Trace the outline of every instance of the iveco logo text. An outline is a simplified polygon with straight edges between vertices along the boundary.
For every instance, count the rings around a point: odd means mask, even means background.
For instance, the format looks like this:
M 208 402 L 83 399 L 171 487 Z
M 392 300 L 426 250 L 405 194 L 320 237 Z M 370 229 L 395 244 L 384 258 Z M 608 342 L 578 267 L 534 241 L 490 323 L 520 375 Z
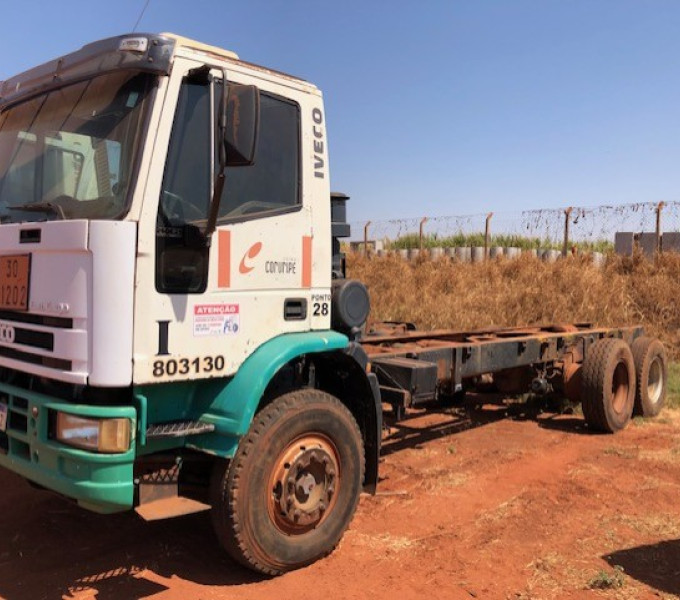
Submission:
M 13 343 L 15 339 L 15 330 L 13 326 L 8 325 L 4 324 L 0 324 L 0 343 Z

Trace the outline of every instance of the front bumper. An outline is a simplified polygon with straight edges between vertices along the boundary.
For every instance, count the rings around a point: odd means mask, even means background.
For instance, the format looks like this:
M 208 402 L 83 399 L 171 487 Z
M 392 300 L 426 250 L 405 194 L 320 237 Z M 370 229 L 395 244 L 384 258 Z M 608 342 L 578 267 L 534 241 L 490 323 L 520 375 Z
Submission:
M 73 404 L 38 393 L 25 390 L 6 384 L 0 384 L 0 402 L 8 405 L 6 432 L 0 432 L 0 465 L 46 488 L 76 500 L 83 507 L 101 513 L 111 513 L 129 509 L 133 506 L 134 494 L 133 469 L 136 442 L 134 438 L 137 416 L 135 408 L 131 406 L 97 406 Z M 107 418 L 127 418 L 131 420 L 131 430 L 133 434 L 128 451 L 120 454 L 100 454 L 70 447 L 49 438 L 50 415 L 57 411 L 61 411 L 84 417 Z

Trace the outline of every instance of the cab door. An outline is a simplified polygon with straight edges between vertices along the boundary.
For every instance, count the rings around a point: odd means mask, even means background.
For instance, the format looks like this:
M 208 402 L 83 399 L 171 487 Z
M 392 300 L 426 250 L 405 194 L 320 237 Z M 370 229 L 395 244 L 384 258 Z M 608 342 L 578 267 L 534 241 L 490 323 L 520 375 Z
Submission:
M 204 235 L 217 167 L 216 117 L 223 84 L 201 70 L 188 71 L 179 86 L 157 205 L 153 259 L 153 286 L 144 286 L 139 269 L 138 280 L 149 296 L 137 294 L 138 306 L 149 306 L 153 319 L 137 319 L 135 348 L 150 347 L 157 341 L 155 355 L 135 356 L 135 378 L 137 382 L 232 375 L 254 349 L 278 334 L 310 330 L 312 231 L 311 209 L 303 205 L 301 161 L 301 108 L 294 98 L 264 81 L 260 83 L 260 122 L 254 165 L 228 167 L 214 234 L 209 238 Z
M 302 196 L 300 106 L 293 100 L 260 87 L 260 115 L 259 132 L 254 165 L 246 167 L 232 167 L 227 169 L 215 236 L 217 251 L 211 263 L 214 273 L 211 283 L 216 301 L 227 304 L 232 312 L 238 315 L 237 331 L 230 332 L 236 354 L 243 358 L 264 341 L 282 333 L 308 330 L 310 326 L 309 291 L 311 285 L 312 233 L 311 210 L 303 205 Z

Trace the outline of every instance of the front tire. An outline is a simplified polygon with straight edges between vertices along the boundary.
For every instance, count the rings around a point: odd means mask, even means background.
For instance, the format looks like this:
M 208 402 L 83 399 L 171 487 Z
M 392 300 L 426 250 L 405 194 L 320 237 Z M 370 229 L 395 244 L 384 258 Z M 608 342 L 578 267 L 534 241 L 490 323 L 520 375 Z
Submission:
M 220 542 L 232 558 L 247 567 L 268 575 L 277 575 L 309 564 L 331 552 L 341 538 L 352 518 L 359 500 L 364 474 L 364 450 L 360 431 L 350 411 L 336 398 L 319 390 L 303 389 L 279 397 L 257 414 L 247 435 L 243 436 L 233 460 L 216 463 L 211 486 L 213 524 Z

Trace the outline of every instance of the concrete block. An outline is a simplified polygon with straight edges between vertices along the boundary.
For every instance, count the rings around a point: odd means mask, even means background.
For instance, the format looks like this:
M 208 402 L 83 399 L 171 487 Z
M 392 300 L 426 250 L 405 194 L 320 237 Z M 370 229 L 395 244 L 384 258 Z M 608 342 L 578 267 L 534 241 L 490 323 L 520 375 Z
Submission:
M 643 253 L 648 256 L 653 257 L 656 251 L 656 233 L 644 232 L 638 235 L 638 244 Z
M 555 263 L 561 256 L 561 252 L 557 250 L 545 250 L 542 256 L 542 261 L 549 263 Z
M 407 249 L 399 249 L 398 252 L 398 254 L 402 259 L 407 260 L 409 257 L 409 250 Z
M 485 258 L 485 247 L 471 247 L 471 262 L 475 263 L 479 263 L 484 262 Z
M 592 252 L 591 255 L 592 261 L 594 266 L 599 267 L 603 267 L 605 263 L 605 257 L 603 253 L 599 252 Z
M 521 252 L 520 248 L 514 247 L 507 247 L 509 248 L 505 248 L 504 256 L 509 259 L 514 259 L 518 258 L 521 254 Z
M 441 247 L 435 247 L 430 249 L 430 259 L 433 260 L 437 260 L 443 257 L 444 255 L 444 249 Z
M 667 232 L 662 235 L 662 248 L 664 252 L 680 252 L 680 232 Z
M 500 258 L 504 256 L 504 248 L 502 247 L 490 247 L 489 250 L 489 256 L 491 259 Z
M 620 255 L 628 256 L 632 255 L 634 246 L 634 234 L 631 232 L 615 232 L 615 252 Z
M 455 258 L 461 262 L 470 263 L 472 260 L 472 249 L 469 247 L 455 247 Z
M 384 250 L 384 244 L 383 240 L 368 240 L 367 246 L 369 253 L 374 253 L 379 250 Z M 364 240 L 359 241 L 349 241 L 350 249 L 356 252 L 364 252 Z

